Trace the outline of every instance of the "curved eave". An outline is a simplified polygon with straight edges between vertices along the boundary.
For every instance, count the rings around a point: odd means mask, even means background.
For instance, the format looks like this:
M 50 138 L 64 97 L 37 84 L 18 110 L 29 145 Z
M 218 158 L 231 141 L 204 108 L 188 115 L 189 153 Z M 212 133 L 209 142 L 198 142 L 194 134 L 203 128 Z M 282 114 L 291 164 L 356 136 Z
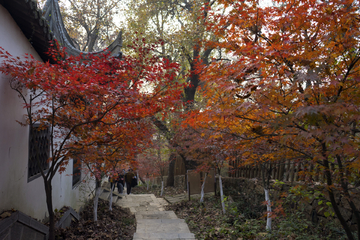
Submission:
M 76 48 L 73 42 L 66 29 L 62 18 L 61 13 L 58 2 L 58 0 L 47 0 L 43 9 L 43 14 L 49 25 L 49 26 L 53 33 L 55 38 L 61 46 L 65 47 L 66 51 L 68 55 L 74 55 L 76 56 L 80 54 L 84 55 L 88 54 L 92 54 L 96 55 L 101 54 L 105 54 L 110 52 L 112 55 L 116 55 L 120 50 L 122 46 L 122 33 L 120 32 L 115 40 L 106 48 L 102 50 L 94 52 L 83 52 Z
M 52 59 L 46 54 L 51 46 L 50 45 L 52 40 L 57 39 L 60 44 L 66 48 L 67 54 L 71 55 L 88 54 L 100 54 L 109 52 L 115 56 L 120 50 L 122 46 L 122 34 L 120 32 L 116 39 L 106 49 L 96 52 L 83 52 L 75 48 L 70 41 L 66 30 L 63 24 L 57 1 L 51 0 L 47 0 L 50 4 L 47 6 L 53 5 L 54 7 L 48 11 L 44 10 L 47 14 L 49 16 L 55 17 L 55 23 L 49 25 L 49 22 L 42 16 L 44 15 L 42 10 L 37 8 L 37 4 L 35 0 L 0 0 L 0 4 L 7 10 L 20 28 L 26 37 L 44 62 L 48 61 L 52 62 Z

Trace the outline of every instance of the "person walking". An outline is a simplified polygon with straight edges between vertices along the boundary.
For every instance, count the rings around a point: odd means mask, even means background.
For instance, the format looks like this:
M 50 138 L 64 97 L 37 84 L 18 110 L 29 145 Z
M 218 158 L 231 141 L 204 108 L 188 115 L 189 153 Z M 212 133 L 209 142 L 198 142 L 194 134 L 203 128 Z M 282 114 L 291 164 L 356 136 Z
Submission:
M 123 193 L 125 182 L 125 169 L 123 169 L 122 172 L 119 173 L 117 181 L 118 192 L 121 194 Z
M 110 181 L 112 191 L 114 191 L 116 186 L 117 178 L 116 174 L 115 176 L 109 177 L 109 183 Z
M 131 189 L 133 186 L 133 179 L 135 179 L 135 174 L 131 168 L 130 168 L 128 172 L 126 173 L 125 178 L 126 185 L 127 189 L 127 194 L 129 195 L 131 193 Z

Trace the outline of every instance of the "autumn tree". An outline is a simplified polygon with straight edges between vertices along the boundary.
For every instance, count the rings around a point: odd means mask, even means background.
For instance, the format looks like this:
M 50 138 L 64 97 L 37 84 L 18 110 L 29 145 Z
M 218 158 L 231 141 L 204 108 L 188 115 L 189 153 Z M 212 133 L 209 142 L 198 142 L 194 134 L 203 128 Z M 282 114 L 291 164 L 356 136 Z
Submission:
M 143 150 L 137 157 L 138 167 L 138 171 L 141 177 L 146 179 L 148 182 L 152 177 L 155 181 L 156 176 L 161 178 L 161 190 L 160 195 L 163 196 L 164 186 L 164 178 L 166 171 L 168 167 L 168 162 L 169 156 L 173 150 L 168 146 L 166 139 L 157 131 L 156 132 L 153 126 L 153 134 L 150 139 L 151 139 L 151 143 L 146 146 L 148 147 Z
M 112 1 L 108 0 L 66 0 L 59 3 L 59 5 L 63 21 L 66 29 L 73 42 L 74 46 L 81 51 L 92 52 L 101 50 L 107 47 L 113 41 L 114 41 L 120 31 L 118 23 L 118 18 L 120 17 L 119 10 L 121 0 Z M 52 0 L 38 0 L 38 4 L 39 8 L 43 8 L 45 5 L 50 4 Z
M 209 57 L 213 54 L 214 47 L 203 44 L 206 39 L 215 39 L 213 34 L 205 30 L 205 24 L 208 20 L 208 14 L 210 7 L 216 3 L 216 1 L 205 0 L 203 1 L 190 1 L 136 0 L 129 3 L 125 22 L 127 30 L 124 33 L 124 47 L 127 40 L 136 38 L 140 39 L 144 37 L 149 42 L 160 39 L 165 43 L 162 47 L 155 50 L 153 54 L 165 57 L 171 61 L 181 64 L 181 69 L 177 76 L 177 81 L 187 83 L 183 90 L 183 96 L 184 108 L 186 111 L 198 107 L 198 101 L 200 98 L 196 96 L 197 90 L 200 84 L 199 73 L 195 71 L 195 67 L 198 62 L 208 64 Z M 155 125 L 167 139 L 169 143 L 177 152 L 185 162 L 186 169 L 195 168 L 195 163 L 186 158 L 186 148 L 179 148 L 180 144 L 175 137 L 177 131 L 176 124 L 182 121 L 180 113 L 175 113 L 170 114 L 164 119 L 154 116 L 152 121 Z M 168 184 L 171 184 L 171 180 L 174 176 L 168 176 Z M 173 160 L 169 166 L 174 166 Z M 123 52 L 127 53 L 126 46 Z M 174 172 L 169 168 L 169 173 Z
M 212 126 L 208 126 L 208 121 L 211 121 L 203 114 L 199 114 L 197 109 L 188 114 L 187 112 L 181 125 L 182 131 L 177 134 L 176 137 L 181 144 L 180 145 L 186 148 L 186 158 L 193 161 L 197 164 L 196 170 L 200 172 L 204 173 L 203 180 L 203 185 L 201 191 L 201 201 L 203 201 L 204 194 L 203 192 L 207 175 L 211 169 L 215 170 L 215 174 L 218 176 L 219 182 L 221 202 L 224 214 L 226 212 L 223 192 L 222 177 L 223 170 L 229 167 L 229 161 L 234 160 L 236 156 L 236 148 L 232 148 L 234 144 L 236 144 L 237 139 L 233 136 L 222 129 L 220 131 Z
M 40 129 L 49 128 L 50 136 L 50 156 L 48 160 L 50 164 L 46 172 L 39 166 L 44 183 L 50 222 L 50 239 L 54 239 L 54 214 L 52 202 L 52 179 L 57 172 L 63 172 L 69 160 L 73 154 L 79 151 L 86 156 L 87 161 L 92 161 L 97 166 L 102 166 L 97 153 L 101 152 L 106 143 L 110 144 L 115 139 L 108 136 L 114 134 L 118 140 L 122 136 L 111 132 L 108 126 L 113 126 L 113 130 L 125 122 L 131 122 L 148 117 L 160 112 L 176 103 L 180 96 L 179 87 L 173 80 L 176 71 L 177 65 L 156 57 L 149 57 L 148 53 L 155 45 L 138 45 L 133 47 L 133 51 L 138 51 L 141 58 L 126 57 L 122 60 L 106 55 L 100 56 L 84 55 L 66 57 L 64 51 L 60 51 L 55 48 L 48 51 L 57 64 L 44 63 L 37 61 L 31 56 L 26 56 L 24 60 L 13 57 L 0 47 L 0 56 L 6 59 L 1 65 L 0 71 L 11 76 L 10 85 L 19 95 L 23 101 L 26 111 L 26 123 L 21 124 L 30 127 L 31 131 L 35 131 L 34 125 L 39 123 Z M 142 132 L 142 128 L 133 128 L 133 129 Z M 93 151 L 87 151 L 90 145 Z M 116 145 L 111 144 L 114 150 Z M 161 86 L 157 84 L 161 82 Z
M 209 124 L 239 137 L 241 145 L 234 145 L 240 149 L 248 149 L 241 157 L 245 159 L 255 159 L 258 144 L 269 145 L 264 149 L 263 159 L 267 161 L 284 158 L 296 160 L 300 163 L 314 167 L 307 170 L 310 178 L 317 172 L 324 174 L 327 193 L 334 211 L 349 239 L 355 239 L 345 218 L 338 207 L 335 197 L 336 192 L 348 201 L 356 220 L 358 228 L 358 239 L 360 232 L 360 216 L 358 207 L 354 203 L 353 189 L 358 186 L 359 168 L 358 134 L 359 106 L 359 62 L 360 58 L 359 45 L 359 1 L 339 1 L 335 0 L 329 1 L 304 0 L 291 2 L 278 0 L 273 6 L 263 6 L 252 0 L 248 1 L 219 1 L 223 8 L 227 8 L 226 14 L 219 14 L 215 12 L 212 16 L 213 22 L 208 28 L 224 40 L 219 43 L 214 42 L 210 44 L 226 49 L 228 55 L 232 57 L 232 61 L 213 61 L 209 67 L 205 68 L 201 79 L 207 82 L 208 104 L 207 110 L 200 114 L 209 114 L 214 117 Z M 226 119 L 226 128 L 221 125 L 221 119 Z
M 104 176 L 107 176 L 111 179 L 116 179 L 123 166 L 131 165 L 132 166 L 137 165 L 136 160 L 136 155 L 143 151 L 143 148 L 149 144 L 151 140 L 151 133 L 152 127 L 147 119 L 139 117 L 141 118 L 123 119 L 116 124 L 105 125 L 101 128 L 82 129 L 77 137 L 80 139 L 86 138 L 91 139 L 90 144 L 84 145 L 78 145 L 78 149 L 77 152 L 85 152 L 81 158 L 83 163 L 92 174 L 96 181 L 96 185 L 94 201 L 94 221 L 97 221 L 97 213 L 98 201 L 101 190 L 101 183 Z M 110 188 L 109 210 L 112 211 L 112 198 L 113 188 Z M 93 164 L 94 160 L 102 164 Z M 90 158 L 86 156 L 91 153 L 92 157 Z

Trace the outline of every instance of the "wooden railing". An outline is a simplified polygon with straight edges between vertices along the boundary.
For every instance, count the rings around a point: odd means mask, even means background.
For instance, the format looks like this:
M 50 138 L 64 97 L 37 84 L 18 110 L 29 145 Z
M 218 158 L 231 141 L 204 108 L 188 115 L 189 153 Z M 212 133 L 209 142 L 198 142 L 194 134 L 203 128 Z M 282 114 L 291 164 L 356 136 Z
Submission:
M 294 161 L 290 160 L 286 160 L 277 162 L 261 164 L 246 165 L 242 165 L 240 161 L 237 160 L 230 163 L 229 173 L 229 177 L 233 177 L 254 178 L 262 179 L 262 170 L 271 168 L 271 179 L 275 180 L 292 182 L 295 181 L 303 181 L 307 178 L 315 182 L 324 182 L 324 176 L 320 169 L 312 164 L 305 165 L 304 163 L 298 163 Z M 311 172 L 311 175 L 307 174 L 305 177 L 301 172 Z

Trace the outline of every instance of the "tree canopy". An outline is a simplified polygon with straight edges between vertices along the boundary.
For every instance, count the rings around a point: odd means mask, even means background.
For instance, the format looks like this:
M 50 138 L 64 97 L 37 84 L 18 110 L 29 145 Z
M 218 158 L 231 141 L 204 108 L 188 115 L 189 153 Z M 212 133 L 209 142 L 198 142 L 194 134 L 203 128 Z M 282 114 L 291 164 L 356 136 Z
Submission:
M 230 61 L 214 61 L 208 66 L 197 68 L 201 73 L 201 80 L 207 83 L 202 92 L 208 100 L 207 106 L 196 114 L 196 120 L 189 119 L 193 126 L 211 129 L 217 134 L 236 136 L 236 141 L 229 141 L 227 146 L 235 149 L 244 163 L 252 163 L 291 159 L 305 166 L 316 166 L 313 168 L 307 167 L 309 179 L 316 174 L 315 169 L 325 175 L 328 192 L 336 214 L 347 233 L 349 239 L 353 239 L 350 231 L 337 208 L 333 193 L 335 189 L 340 191 L 346 196 L 356 215 L 360 216 L 357 208 L 352 202 L 349 187 L 358 185 L 359 162 L 358 128 L 359 114 L 359 61 L 360 57 L 359 46 L 359 6 L 357 1 L 319 1 L 306 0 L 293 2 L 283 1 L 276 1 L 274 6 L 262 6 L 256 1 L 218 1 L 221 7 L 227 9 L 225 14 L 214 11 L 211 16 L 212 22 L 207 25 L 209 31 L 214 32 L 221 41 L 207 43 L 220 48 L 225 49 Z

